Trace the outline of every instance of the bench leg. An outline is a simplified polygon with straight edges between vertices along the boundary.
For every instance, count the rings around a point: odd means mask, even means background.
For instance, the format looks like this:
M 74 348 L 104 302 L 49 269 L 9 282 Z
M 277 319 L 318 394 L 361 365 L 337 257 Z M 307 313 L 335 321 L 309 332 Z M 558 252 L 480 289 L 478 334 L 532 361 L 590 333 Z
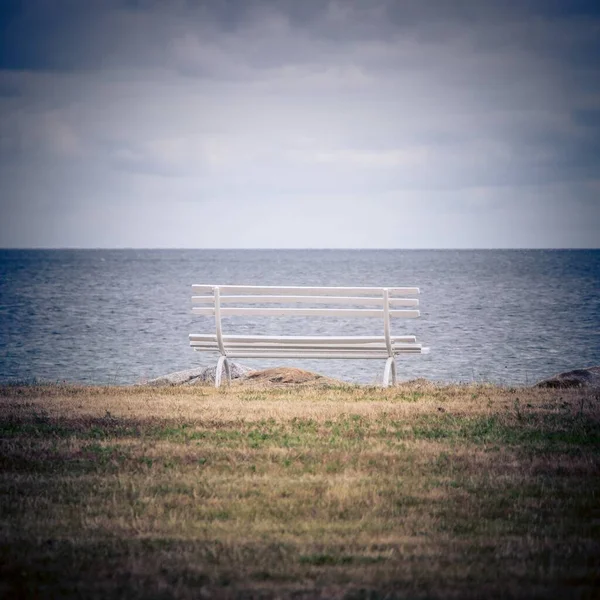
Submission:
M 230 366 L 226 356 L 220 356 L 218 360 L 216 372 L 215 377 L 215 387 L 219 388 L 221 384 L 223 368 L 224 367 L 228 383 L 231 384 L 231 375 Z
M 396 366 L 394 357 L 389 357 L 386 362 L 384 373 L 383 384 L 384 387 L 389 387 L 390 375 L 391 372 L 392 385 L 396 385 Z

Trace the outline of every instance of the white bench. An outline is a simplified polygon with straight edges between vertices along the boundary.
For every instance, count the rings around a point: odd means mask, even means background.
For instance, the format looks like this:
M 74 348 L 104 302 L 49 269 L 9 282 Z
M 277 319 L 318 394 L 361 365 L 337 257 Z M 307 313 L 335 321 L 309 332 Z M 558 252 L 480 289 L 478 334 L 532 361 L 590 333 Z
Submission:
M 415 335 L 391 335 L 390 318 L 419 318 L 418 299 L 406 297 L 419 295 L 419 287 L 380 288 L 374 287 L 313 287 L 222 285 L 193 285 L 192 312 L 197 315 L 214 318 L 216 333 L 209 334 L 193 333 L 189 335 L 190 346 L 197 351 L 220 352 L 215 379 L 216 388 L 220 386 L 224 366 L 229 383 L 231 379 L 228 359 L 237 358 L 386 359 L 383 386 L 396 382 L 395 356 L 402 354 L 425 354 L 430 350 L 417 343 Z M 231 316 L 262 317 L 294 316 L 299 317 L 375 318 L 382 319 L 383 335 L 357 336 L 223 335 L 222 318 Z

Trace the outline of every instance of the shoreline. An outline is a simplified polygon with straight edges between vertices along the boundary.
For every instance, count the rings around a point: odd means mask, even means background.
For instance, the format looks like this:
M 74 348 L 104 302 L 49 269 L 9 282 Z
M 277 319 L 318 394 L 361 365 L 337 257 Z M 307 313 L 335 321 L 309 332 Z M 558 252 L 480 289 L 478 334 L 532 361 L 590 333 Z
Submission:
M 232 382 L 229 384 L 223 379 L 222 388 L 228 385 L 297 386 L 316 385 L 355 388 L 366 388 L 385 389 L 379 383 L 367 384 L 342 381 L 314 372 L 294 367 L 279 367 L 257 370 L 235 363 L 231 363 Z M 534 388 L 581 389 L 600 390 L 600 366 L 593 366 L 560 373 L 532 384 L 495 383 L 482 381 L 452 382 L 435 381 L 422 378 L 398 382 L 394 387 L 417 385 L 424 384 L 441 387 L 483 385 L 500 388 L 511 388 L 525 389 Z M 24 387 L 62 385 L 74 387 L 114 387 L 118 388 L 139 387 L 179 387 L 214 386 L 216 367 L 200 367 L 181 371 L 177 371 L 154 379 L 128 384 L 84 383 L 71 381 L 16 381 L 0 382 L 0 387 Z

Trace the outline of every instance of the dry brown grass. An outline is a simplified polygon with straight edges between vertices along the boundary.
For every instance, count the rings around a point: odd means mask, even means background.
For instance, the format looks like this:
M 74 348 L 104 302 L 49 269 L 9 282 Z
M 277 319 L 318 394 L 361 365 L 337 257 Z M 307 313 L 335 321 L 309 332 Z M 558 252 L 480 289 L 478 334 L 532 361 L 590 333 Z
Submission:
M 593 597 L 597 590 L 600 547 L 600 398 L 585 391 L 438 385 L 420 381 L 387 389 L 333 385 L 274 386 L 238 384 L 217 391 L 211 387 L 145 388 L 47 386 L 0 389 L 0 594 L 24 597 L 112 597 L 169 598 L 228 597 L 470 598 Z

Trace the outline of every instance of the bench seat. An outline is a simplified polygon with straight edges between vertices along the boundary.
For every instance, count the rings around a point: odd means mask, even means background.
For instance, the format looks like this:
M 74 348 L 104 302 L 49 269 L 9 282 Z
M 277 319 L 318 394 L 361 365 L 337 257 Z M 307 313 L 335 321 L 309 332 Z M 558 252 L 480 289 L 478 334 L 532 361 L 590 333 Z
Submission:
M 288 336 L 284 337 L 257 335 L 252 336 L 248 335 L 243 336 L 223 335 L 223 342 L 227 355 L 232 358 L 269 357 L 276 358 L 285 356 L 291 358 L 354 357 L 357 353 L 364 354 L 364 358 L 387 358 L 389 355 L 386 341 L 384 336 L 340 336 L 336 337 L 318 336 Z M 416 336 L 399 336 L 391 338 L 393 354 L 420 354 L 425 353 L 429 350 L 416 342 Z M 190 334 L 189 338 L 191 347 L 197 349 L 219 351 L 217 336 L 209 334 Z

